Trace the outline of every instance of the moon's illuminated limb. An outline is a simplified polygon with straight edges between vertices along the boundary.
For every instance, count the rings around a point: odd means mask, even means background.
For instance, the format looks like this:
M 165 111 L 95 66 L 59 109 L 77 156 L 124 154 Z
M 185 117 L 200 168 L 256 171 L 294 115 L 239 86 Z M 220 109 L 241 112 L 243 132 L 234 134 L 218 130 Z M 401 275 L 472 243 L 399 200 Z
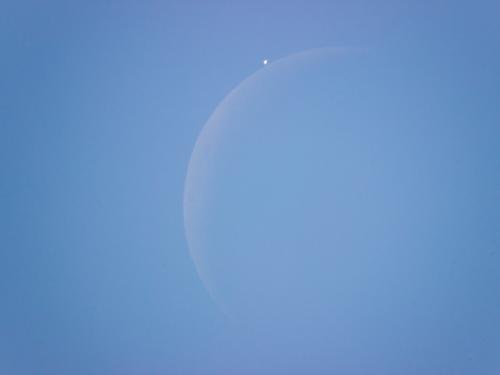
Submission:
M 224 121 L 225 116 L 230 112 L 230 108 L 238 108 L 255 89 L 264 82 L 272 77 L 278 72 L 294 66 L 302 61 L 331 54 L 340 55 L 355 51 L 351 48 L 324 47 L 298 52 L 277 60 L 270 64 L 268 58 L 262 61 L 268 68 L 258 70 L 245 79 L 230 92 L 216 108 L 203 128 L 197 140 L 189 162 L 185 183 L 183 207 L 184 211 L 184 227 L 190 255 L 201 279 L 210 294 L 222 310 L 226 310 L 222 298 L 217 298 L 217 287 L 214 282 L 211 268 L 207 263 L 202 249 L 204 248 L 203 230 L 197 227 L 199 213 L 203 211 L 204 195 L 199 193 L 199 187 L 205 185 L 210 177 L 214 164 L 213 155 L 220 145 L 219 144 L 229 129 Z

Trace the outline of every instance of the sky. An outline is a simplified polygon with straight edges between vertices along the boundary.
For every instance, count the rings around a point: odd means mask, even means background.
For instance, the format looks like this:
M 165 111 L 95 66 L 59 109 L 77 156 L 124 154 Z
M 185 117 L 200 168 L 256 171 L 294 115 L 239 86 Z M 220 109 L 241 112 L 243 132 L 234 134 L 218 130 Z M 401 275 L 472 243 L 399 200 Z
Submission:
M 188 251 L 183 222 L 183 193 L 188 164 L 198 135 L 219 102 L 244 79 L 262 67 L 263 58 L 271 62 L 292 53 L 324 46 L 366 48 L 391 47 L 402 54 L 416 50 L 427 56 L 439 56 L 440 62 L 458 75 L 467 71 L 466 80 L 482 90 L 468 94 L 478 109 L 478 119 L 500 119 L 493 106 L 499 90 L 500 30 L 500 5 L 495 1 L 188 1 L 3 1 L 0 5 L 0 95 L 0 374 L 220 374 L 211 358 L 216 337 L 227 328 L 227 319 L 202 284 Z

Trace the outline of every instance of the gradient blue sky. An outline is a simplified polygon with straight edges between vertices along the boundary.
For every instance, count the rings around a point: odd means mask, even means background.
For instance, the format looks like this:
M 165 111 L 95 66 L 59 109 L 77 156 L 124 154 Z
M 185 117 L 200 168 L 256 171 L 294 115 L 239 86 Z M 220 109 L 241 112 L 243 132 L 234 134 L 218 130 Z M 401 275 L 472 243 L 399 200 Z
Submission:
M 393 45 L 402 50 L 420 49 L 423 53 L 440 54 L 452 70 L 471 72 L 472 85 L 476 76 L 487 83 L 476 103 L 491 111 L 499 89 L 500 7 L 498 1 L 179 1 L 7 1 L 0 3 L 0 169 L 0 374 L 172 374 L 213 373 L 201 366 L 216 334 L 225 328 L 224 318 L 203 287 L 189 257 L 183 229 L 182 197 L 187 166 L 197 135 L 220 100 L 243 79 L 261 67 L 263 57 L 272 60 L 305 49 L 326 46 L 371 47 Z

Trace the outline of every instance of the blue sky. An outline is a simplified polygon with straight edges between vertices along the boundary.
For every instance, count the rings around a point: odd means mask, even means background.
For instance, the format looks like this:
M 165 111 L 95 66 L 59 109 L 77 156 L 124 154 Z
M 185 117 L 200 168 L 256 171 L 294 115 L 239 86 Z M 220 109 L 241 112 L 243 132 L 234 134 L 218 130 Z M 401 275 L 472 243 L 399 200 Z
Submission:
M 464 76 L 472 91 L 463 94 L 476 110 L 477 120 L 498 125 L 498 97 L 500 74 L 500 7 L 496 1 L 245 1 L 4 1 L 0 6 L 1 83 L 0 124 L 0 374 L 166 374 L 217 373 L 197 363 L 214 363 L 208 357 L 216 335 L 226 328 L 225 318 L 204 288 L 189 257 L 183 228 L 182 199 L 187 166 L 196 138 L 217 104 L 242 80 L 260 68 L 263 58 L 275 59 L 306 49 L 325 46 L 351 46 L 365 48 L 392 48 L 403 55 L 416 50 L 428 57 L 434 56 L 454 74 Z M 498 165 L 498 154 L 492 154 L 491 169 Z

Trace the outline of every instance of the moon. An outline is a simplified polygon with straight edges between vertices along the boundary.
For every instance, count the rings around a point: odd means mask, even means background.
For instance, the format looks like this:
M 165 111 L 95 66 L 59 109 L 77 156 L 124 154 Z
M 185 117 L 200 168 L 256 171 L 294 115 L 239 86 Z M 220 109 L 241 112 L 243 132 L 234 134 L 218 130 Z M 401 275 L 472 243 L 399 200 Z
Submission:
M 275 347 L 294 347 L 282 352 L 292 369 L 299 365 L 299 354 L 316 347 L 310 361 L 328 364 L 334 373 L 355 374 L 363 363 L 372 373 L 487 374 L 499 367 L 500 327 L 497 298 L 500 294 L 500 271 L 498 253 L 490 251 L 500 244 L 498 193 L 491 181 L 500 178 L 497 167 L 499 144 L 487 123 L 469 122 L 459 92 L 467 79 L 438 73 L 449 71 L 428 56 L 401 56 L 392 50 L 372 51 L 325 48 L 298 53 L 274 62 L 241 82 L 216 108 L 197 139 L 188 167 L 184 195 L 184 224 L 191 257 L 206 288 L 223 311 L 245 325 L 274 338 Z

